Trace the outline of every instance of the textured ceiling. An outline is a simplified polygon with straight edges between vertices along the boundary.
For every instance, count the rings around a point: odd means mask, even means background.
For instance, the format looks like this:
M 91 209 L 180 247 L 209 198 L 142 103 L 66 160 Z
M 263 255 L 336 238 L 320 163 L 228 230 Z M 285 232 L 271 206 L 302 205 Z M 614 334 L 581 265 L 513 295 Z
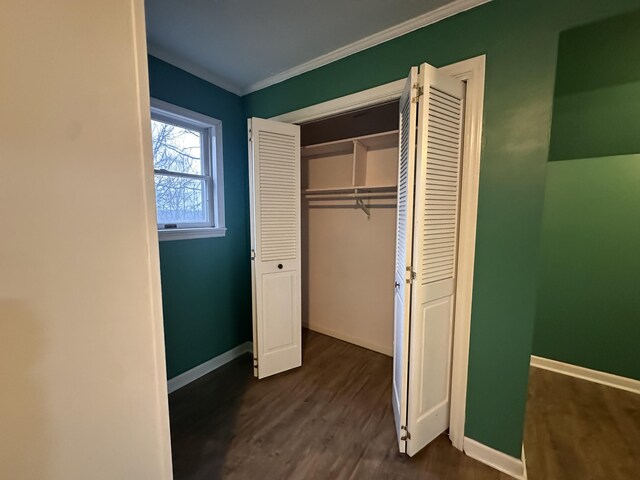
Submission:
M 244 92 L 272 77 L 328 53 L 450 3 L 461 3 L 448 0 L 204 0 L 145 0 L 147 31 L 150 53 L 188 70 L 236 92 Z

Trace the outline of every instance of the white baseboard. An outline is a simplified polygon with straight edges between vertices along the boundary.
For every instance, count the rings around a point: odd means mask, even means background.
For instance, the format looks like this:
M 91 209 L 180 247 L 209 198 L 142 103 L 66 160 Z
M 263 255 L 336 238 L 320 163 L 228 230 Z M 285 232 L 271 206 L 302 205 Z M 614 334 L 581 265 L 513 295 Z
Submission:
M 468 437 L 464 437 L 464 452 L 470 457 L 510 476 L 519 480 L 527 480 L 526 464 L 524 458 L 524 448 L 523 451 L 523 457 L 520 459 L 513 457 L 485 445 Z
M 365 341 L 327 328 L 316 325 L 304 324 L 303 327 L 309 330 L 342 340 L 348 343 L 351 343 L 376 352 L 393 357 L 393 346 L 384 346 Z
M 168 387 L 168 392 L 171 393 L 205 375 L 244 354 L 253 351 L 252 342 L 246 342 L 205 362 L 167 381 Z
M 640 380 L 633 379 L 570 364 L 554 360 L 531 355 L 531 366 L 567 375 L 581 379 L 624 390 L 638 394 L 640 394 Z

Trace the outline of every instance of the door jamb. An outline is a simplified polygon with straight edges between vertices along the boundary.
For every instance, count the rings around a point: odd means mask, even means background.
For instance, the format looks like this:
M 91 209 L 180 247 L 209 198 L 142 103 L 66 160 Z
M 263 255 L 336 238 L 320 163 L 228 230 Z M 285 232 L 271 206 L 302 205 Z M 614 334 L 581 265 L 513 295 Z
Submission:
M 451 398 L 449 436 L 454 447 L 463 451 L 466 407 L 472 299 L 480 168 L 486 55 L 482 55 L 442 67 L 443 71 L 454 77 L 467 83 L 462 170 L 462 186 L 460 206 L 460 219 L 458 263 L 456 287 L 451 383 Z M 328 117 L 356 109 L 399 99 L 404 86 L 405 78 L 373 88 L 272 117 L 272 120 L 290 123 L 303 123 Z

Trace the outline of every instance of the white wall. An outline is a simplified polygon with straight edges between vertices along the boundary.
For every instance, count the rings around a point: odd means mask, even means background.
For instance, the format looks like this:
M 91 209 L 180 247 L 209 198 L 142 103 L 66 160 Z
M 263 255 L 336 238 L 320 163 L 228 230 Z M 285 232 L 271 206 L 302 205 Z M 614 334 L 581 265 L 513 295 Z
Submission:
M 142 0 L 58 0 L 54 2 L 22 2 L 5 0 L 0 3 L 0 300 L 0 478 L 16 480 L 171 479 L 171 471 L 157 245 L 153 208 L 153 187 L 148 132 L 148 97 Z
M 395 259 L 396 213 L 396 199 L 367 200 L 371 207 L 369 220 L 363 211 L 355 208 L 355 200 L 325 200 L 303 202 L 302 239 L 303 263 L 302 276 L 303 280 L 302 293 L 303 325 L 312 330 L 392 356 L 393 352 L 393 290 Z M 312 188 L 331 188 L 351 186 L 353 172 L 352 154 L 307 159 L 305 184 Z M 397 183 L 398 147 L 367 151 L 366 185 L 392 185 Z

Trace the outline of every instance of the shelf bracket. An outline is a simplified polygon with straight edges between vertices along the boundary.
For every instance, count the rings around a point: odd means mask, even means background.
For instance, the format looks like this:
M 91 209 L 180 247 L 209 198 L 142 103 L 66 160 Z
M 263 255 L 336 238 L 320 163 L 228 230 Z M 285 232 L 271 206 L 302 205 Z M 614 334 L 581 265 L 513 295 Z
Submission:
M 366 205 L 362 199 L 363 198 L 356 198 L 356 207 L 360 209 L 367 215 L 367 218 L 369 221 L 370 217 L 370 208 Z

